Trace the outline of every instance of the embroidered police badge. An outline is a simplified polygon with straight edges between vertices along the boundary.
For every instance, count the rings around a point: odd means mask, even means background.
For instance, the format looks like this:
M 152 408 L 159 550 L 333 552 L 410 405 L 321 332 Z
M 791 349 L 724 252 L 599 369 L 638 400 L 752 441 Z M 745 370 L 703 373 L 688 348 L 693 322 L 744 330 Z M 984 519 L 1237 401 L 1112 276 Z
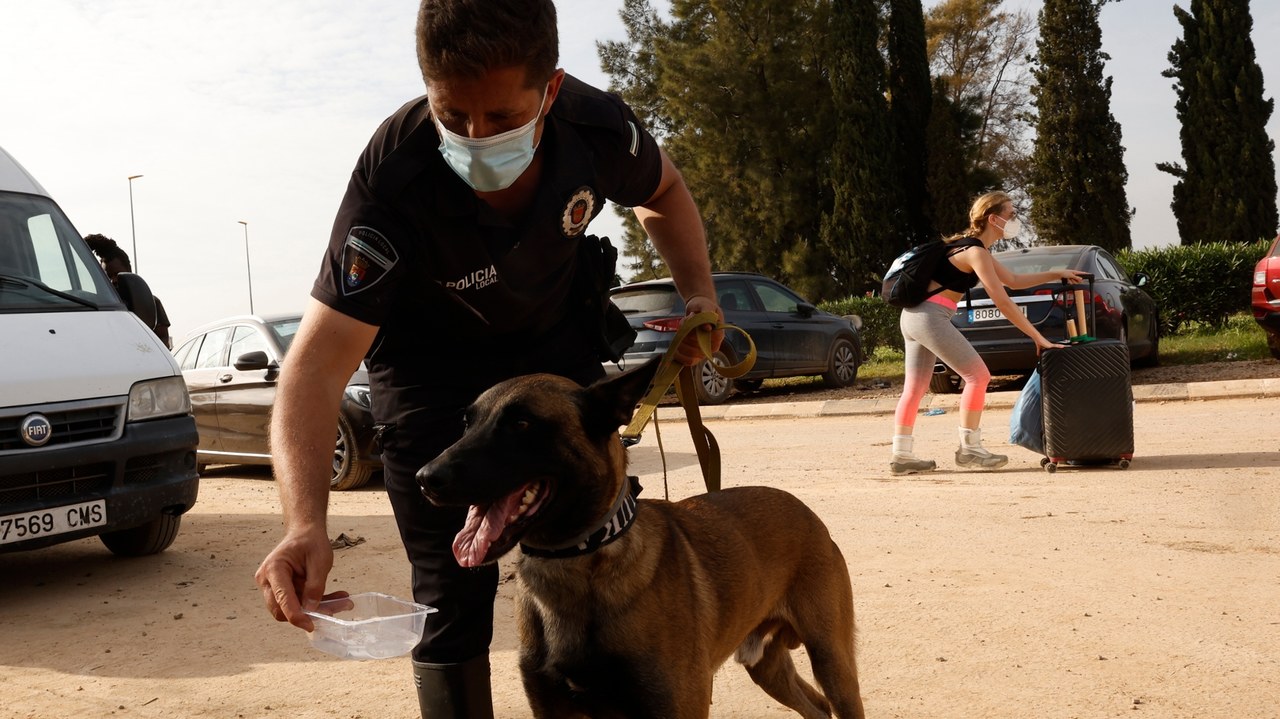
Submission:
M 349 230 L 343 249 L 341 287 L 343 296 L 349 296 L 370 288 L 380 280 L 394 267 L 398 260 L 398 255 L 389 241 L 379 232 L 369 227 L 355 226 Z
M 582 233 L 586 228 L 594 214 L 596 203 L 596 194 L 589 186 L 584 186 L 576 190 L 569 200 L 562 215 L 562 232 L 565 237 L 572 238 Z

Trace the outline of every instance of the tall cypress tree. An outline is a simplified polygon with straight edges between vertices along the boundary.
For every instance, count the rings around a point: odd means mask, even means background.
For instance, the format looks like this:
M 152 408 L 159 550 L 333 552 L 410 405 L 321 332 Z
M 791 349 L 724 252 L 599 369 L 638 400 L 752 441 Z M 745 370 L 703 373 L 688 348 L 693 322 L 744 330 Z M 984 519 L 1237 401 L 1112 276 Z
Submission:
M 1050 244 L 1096 244 L 1114 252 L 1131 246 L 1130 221 L 1132 214 L 1127 202 L 1125 188 L 1128 173 L 1124 165 L 1120 126 L 1110 112 L 1111 78 L 1103 75 L 1105 61 L 1110 58 L 1101 50 L 1100 9 L 1108 0 L 1045 0 L 1039 17 L 1040 33 L 1033 72 L 1037 135 L 1030 168 L 1031 218 L 1041 241 Z
M 909 242 L 914 245 L 936 237 L 934 214 L 928 187 L 929 147 L 927 140 L 932 104 L 932 91 L 926 41 L 924 15 L 920 0 L 889 0 L 888 38 L 890 114 L 896 138 L 897 153 L 906 213 L 903 221 L 909 234 Z
M 1277 191 L 1274 144 L 1265 130 L 1275 102 L 1263 98 L 1263 78 L 1251 39 L 1252 21 L 1247 0 L 1190 0 L 1190 12 L 1174 5 L 1174 13 L 1183 29 L 1183 37 L 1175 42 L 1168 56 L 1171 67 L 1162 74 L 1175 80 L 1176 104 L 1184 165 L 1160 162 L 1156 167 L 1177 177 L 1172 204 L 1182 244 L 1221 241 L 1251 241 L 1270 235 L 1277 230 Z
M 828 0 L 759 0 L 748 4 L 718 0 L 673 0 L 668 21 L 661 20 L 646 0 L 625 0 L 623 14 L 629 40 L 599 47 L 612 86 L 655 128 L 664 147 L 681 172 L 700 208 L 715 269 L 756 271 L 774 276 L 816 300 L 834 295 L 829 256 L 818 238 L 822 216 L 830 203 L 825 171 L 833 119 L 825 63 Z M 630 222 L 627 246 L 645 277 L 665 271 L 642 233 Z
M 873 287 L 897 253 L 909 246 L 909 234 L 905 229 L 905 212 L 894 149 L 894 134 L 885 97 L 886 66 L 878 48 L 879 18 L 874 4 L 863 0 L 833 0 L 829 39 L 831 48 L 830 91 L 835 103 L 836 126 L 830 149 L 830 170 L 828 175 L 833 201 L 832 209 L 823 219 L 821 238 L 833 256 L 832 274 L 838 286 L 845 292 L 859 292 Z

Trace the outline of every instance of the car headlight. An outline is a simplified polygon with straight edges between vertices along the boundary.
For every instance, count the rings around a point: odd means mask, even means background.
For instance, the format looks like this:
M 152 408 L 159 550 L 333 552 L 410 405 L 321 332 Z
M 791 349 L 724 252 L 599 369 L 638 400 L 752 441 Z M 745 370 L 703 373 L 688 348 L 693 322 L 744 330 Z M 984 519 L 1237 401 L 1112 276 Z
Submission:
M 370 393 L 370 389 L 368 385 L 348 385 L 345 391 L 346 397 L 355 404 L 365 409 L 371 409 Z
M 190 414 L 191 410 L 190 399 L 187 388 L 182 377 L 170 377 L 139 382 L 130 388 L 127 421 L 141 421 L 176 415 Z

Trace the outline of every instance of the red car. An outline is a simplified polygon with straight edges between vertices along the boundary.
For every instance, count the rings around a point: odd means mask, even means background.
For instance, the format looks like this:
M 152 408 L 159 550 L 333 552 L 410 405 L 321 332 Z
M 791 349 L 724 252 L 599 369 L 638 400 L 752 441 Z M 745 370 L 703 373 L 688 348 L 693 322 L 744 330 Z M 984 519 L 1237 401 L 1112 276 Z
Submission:
M 1273 356 L 1280 360 L 1280 235 L 1276 236 L 1269 251 L 1257 264 L 1254 271 L 1252 290 L 1252 310 L 1256 320 L 1266 332 L 1268 345 Z

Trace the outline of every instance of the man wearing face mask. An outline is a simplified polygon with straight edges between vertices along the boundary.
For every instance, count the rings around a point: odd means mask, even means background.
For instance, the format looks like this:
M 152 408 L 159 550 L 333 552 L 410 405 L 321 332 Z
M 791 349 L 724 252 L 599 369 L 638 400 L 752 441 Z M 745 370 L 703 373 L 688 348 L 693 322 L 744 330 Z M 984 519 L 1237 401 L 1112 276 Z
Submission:
M 948 239 L 957 246 L 939 266 L 930 285 L 931 295 L 925 302 L 902 310 L 900 324 L 904 339 L 905 369 L 903 392 L 896 409 L 890 471 L 896 475 L 916 473 L 936 469 L 936 461 L 916 456 L 913 445 L 913 428 L 920 404 L 927 390 L 936 359 L 941 359 L 965 381 L 960 401 L 959 447 L 954 455 L 957 467 L 994 470 L 1007 464 L 1008 457 L 988 452 L 981 444 L 980 422 L 991 374 L 980 356 L 951 320 L 964 293 L 981 282 L 989 297 L 1011 323 L 1034 340 L 1040 350 L 1059 347 L 1045 338 L 1025 316 L 1005 291 L 1006 287 L 1019 289 L 1060 280 L 1078 283 L 1082 276 L 1071 269 L 1022 274 L 1013 273 L 992 257 L 989 250 L 998 240 L 1015 238 L 1022 229 L 1009 196 L 1002 192 L 990 192 L 978 198 L 971 207 L 969 229 Z
M 668 266 L 690 312 L 717 312 L 703 227 L 693 200 L 674 166 L 621 99 L 588 86 L 557 68 L 556 14 L 551 0 L 422 0 L 415 34 L 427 94 L 404 105 L 378 128 L 352 173 L 306 313 L 282 373 L 271 427 L 272 451 L 284 511 L 285 537 L 264 560 L 255 577 L 274 618 L 310 630 L 305 610 L 320 601 L 333 560 L 325 525 L 332 445 L 339 402 L 347 380 L 362 358 L 367 359 L 374 416 L 380 427 L 385 483 L 412 569 L 414 598 L 437 609 L 412 657 L 422 717 L 491 717 L 488 656 L 498 567 L 460 569 L 450 544 L 463 524 L 465 509 L 432 507 L 415 483 L 415 472 L 463 433 L 461 410 L 485 389 L 509 377 L 541 371 L 559 374 L 586 384 L 602 376 L 601 362 L 626 344 L 626 337 L 605 336 L 607 302 L 601 293 L 613 280 L 610 248 L 585 232 L 607 199 L 633 210 Z M 681 347 L 679 360 L 690 365 L 702 357 L 694 341 Z

